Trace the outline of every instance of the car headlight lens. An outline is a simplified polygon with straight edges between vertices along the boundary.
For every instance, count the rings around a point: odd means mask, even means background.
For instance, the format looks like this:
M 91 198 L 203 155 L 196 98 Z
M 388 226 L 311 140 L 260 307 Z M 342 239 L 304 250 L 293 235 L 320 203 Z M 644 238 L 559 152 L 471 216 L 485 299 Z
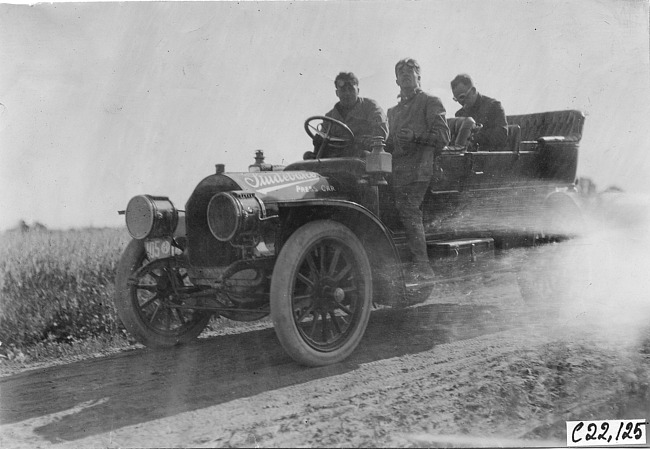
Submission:
M 132 198 L 129 202 L 126 209 L 126 223 L 129 234 L 135 239 L 155 238 L 172 235 L 178 223 L 178 212 L 171 201 L 166 197 L 160 197 L 148 195 L 139 195 Z
M 247 237 L 255 238 L 261 218 L 265 216 L 265 211 L 263 203 L 252 192 L 231 191 L 219 193 L 213 196 L 208 205 L 207 212 L 208 225 L 211 232 L 216 239 L 223 241 L 240 240 Z

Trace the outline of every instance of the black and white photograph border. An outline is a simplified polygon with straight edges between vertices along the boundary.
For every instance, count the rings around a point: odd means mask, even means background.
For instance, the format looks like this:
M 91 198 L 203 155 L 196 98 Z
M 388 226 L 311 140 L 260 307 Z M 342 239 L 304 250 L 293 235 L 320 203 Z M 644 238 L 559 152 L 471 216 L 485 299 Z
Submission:
M 650 4 L 645 0 L 4 2 L 0 4 L 0 447 L 539 447 L 626 445 L 647 447 L 647 423 L 650 418 Z M 310 279 L 330 250 L 331 271 L 349 262 L 350 286 L 324 285 L 322 295 L 354 303 L 350 291 L 367 287 L 380 243 L 357 232 L 368 223 L 380 229 L 391 220 L 345 198 L 346 206 L 365 218 L 356 224 L 318 210 L 317 192 L 342 201 L 338 189 L 344 181 L 331 174 L 314 174 L 314 178 L 265 178 L 266 173 L 250 174 L 252 181 L 272 180 L 264 187 L 249 185 L 242 194 L 223 192 L 211 197 L 239 213 L 231 235 L 222 237 L 217 216 L 203 232 L 213 243 L 188 241 L 192 206 L 226 178 L 243 187 L 249 169 L 304 173 L 327 159 L 302 160 L 315 147 L 304 120 L 325 115 L 338 101 L 337 76 L 341 72 L 354 72 L 360 97 L 373 99 L 385 112 L 400 102 L 396 62 L 413 57 L 419 66 L 420 87 L 443 105 L 447 119 L 453 118 L 461 106 L 450 84 L 457 74 L 470 74 L 477 92 L 499 100 L 508 118 L 580 110 L 579 151 L 575 136 L 538 134 L 522 140 L 508 163 L 521 163 L 541 148 L 567 145 L 576 150 L 575 180 L 551 188 L 578 198 L 582 212 L 580 234 L 561 239 L 525 223 L 539 210 L 537 204 L 515 218 L 507 214 L 514 202 L 487 206 L 483 196 L 424 223 L 427 231 L 447 224 L 449 233 L 428 241 L 434 282 L 426 284 L 426 295 L 399 307 L 378 300 L 406 286 L 400 266 L 383 271 L 371 298 L 357 303 L 363 325 L 345 355 L 330 361 L 312 357 L 300 344 L 319 345 L 297 323 L 295 302 L 278 312 L 283 294 L 294 301 L 299 279 Z M 162 305 L 161 297 L 184 289 L 185 306 L 171 309 L 187 333 L 164 334 L 135 306 L 140 289 Z M 296 223 L 280 240 L 292 252 L 277 256 L 295 278 L 278 282 L 280 269 L 262 265 L 274 255 L 273 242 L 248 244 L 280 216 L 278 203 L 287 202 L 287 222 Z M 216 249 L 261 260 L 259 269 L 248 265 L 226 279 L 204 267 L 193 267 L 183 256 L 189 246 L 191 261 Z M 499 237 L 478 232 L 468 245 L 463 226 L 485 205 L 492 226 L 525 227 L 529 233 Z M 296 197 L 264 204 L 273 183 L 283 186 L 305 181 L 299 200 L 310 203 L 311 210 L 288 205 Z M 138 230 L 145 238 L 167 236 L 168 259 L 151 255 L 164 247 L 139 243 Z M 448 186 L 454 173 L 443 164 L 461 155 L 444 149 L 438 180 Z M 271 308 L 241 300 L 248 293 L 267 298 L 270 284 Z M 382 191 L 377 177 L 365 176 L 354 180 Z M 294 333 L 276 329 L 285 320 L 296 324 Z M 208 293 L 221 290 L 229 300 L 208 299 Z M 489 167 L 471 166 L 472 176 L 488 173 Z M 387 247 L 408 250 L 396 237 Z M 490 190 L 478 180 L 472 193 Z M 345 335 L 331 311 L 335 332 Z M 218 316 L 196 313 L 219 309 Z

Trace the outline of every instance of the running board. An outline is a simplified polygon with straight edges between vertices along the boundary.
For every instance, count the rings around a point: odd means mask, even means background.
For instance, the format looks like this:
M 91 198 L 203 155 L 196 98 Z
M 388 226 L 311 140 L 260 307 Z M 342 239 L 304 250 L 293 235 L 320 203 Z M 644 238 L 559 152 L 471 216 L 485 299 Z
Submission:
M 451 258 L 456 259 L 463 259 L 472 261 L 476 261 L 480 255 L 489 254 L 494 255 L 494 238 L 465 238 L 463 239 L 447 240 L 443 241 L 427 242 L 428 251 L 430 260 L 435 260 Z
M 432 263 L 437 261 L 453 259 L 460 261 L 475 261 L 479 258 L 487 255 L 494 256 L 495 252 L 494 238 L 484 237 L 477 238 L 462 238 L 439 240 L 427 240 L 427 246 L 429 258 Z M 395 240 L 402 260 L 407 260 L 409 252 L 405 237 L 399 235 Z

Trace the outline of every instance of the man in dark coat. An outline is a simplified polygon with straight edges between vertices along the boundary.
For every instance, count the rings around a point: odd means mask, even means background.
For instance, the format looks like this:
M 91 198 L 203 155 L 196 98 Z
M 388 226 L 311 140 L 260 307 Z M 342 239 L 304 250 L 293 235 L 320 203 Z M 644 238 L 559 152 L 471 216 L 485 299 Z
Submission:
M 455 137 L 453 144 L 457 147 L 466 147 L 470 150 L 492 151 L 497 150 L 502 150 L 506 147 L 507 137 L 507 121 L 504 109 L 499 101 L 481 94 L 476 89 L 470 76 L 465 74 L 459 74 L 450 82 L 454 99 L 463 107 L 455 113 L 456 119 L 450 119 L 450 126 Z
M 327 148 L 326 157 L 361 157 L 363 152 L 371 150 L 372 137 L 380 137 L 386 140 L 388 133 L 388 127 L 386 115 L 382 108 L 372 99 L 359 96 L 359 79 L 351 72 L 340 72 L 335 79 L 336 94 L 339 100 L 330 111 L 324 115 L 337 120 L 347 125 L 354 134 L 354 141 L 345 148 Z M 330 131 L 332 137 L 344 138 L 346 134 L 339 126 L 333 125 Z M 316 152 L 322 143 L 322 139 L 317 135 L 313 142 Z
M 433 274 L 428 258 L 421 206 L 432 177 L 434 168 L 434 159 L 450 141 L 450 135 L 445 116 L 446 111 L 439 98 L 423 92 L 420 86 L 420 65 L 413 59 L 407 58 L 399 61 L 395 66 L 396 82 L 400 87 L 399 103 L 388 110 L 389 136 L 386 149 L 392 154 L 392 186 L 396 207 L 405 230 L 408 246 L 412 257 L 413 267 L 411 273 L 415 281 L 432 279 Z

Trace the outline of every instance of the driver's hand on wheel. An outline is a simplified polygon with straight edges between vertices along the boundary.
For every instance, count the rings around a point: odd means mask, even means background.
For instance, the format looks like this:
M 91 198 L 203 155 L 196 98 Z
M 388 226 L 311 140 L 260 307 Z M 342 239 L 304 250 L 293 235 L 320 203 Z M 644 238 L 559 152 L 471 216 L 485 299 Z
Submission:
M 320 148 L 324 140 L 322 136 L 320 134 L 316 134 L 313 138 L 312 140 L 314 148 L 317 150 Z

